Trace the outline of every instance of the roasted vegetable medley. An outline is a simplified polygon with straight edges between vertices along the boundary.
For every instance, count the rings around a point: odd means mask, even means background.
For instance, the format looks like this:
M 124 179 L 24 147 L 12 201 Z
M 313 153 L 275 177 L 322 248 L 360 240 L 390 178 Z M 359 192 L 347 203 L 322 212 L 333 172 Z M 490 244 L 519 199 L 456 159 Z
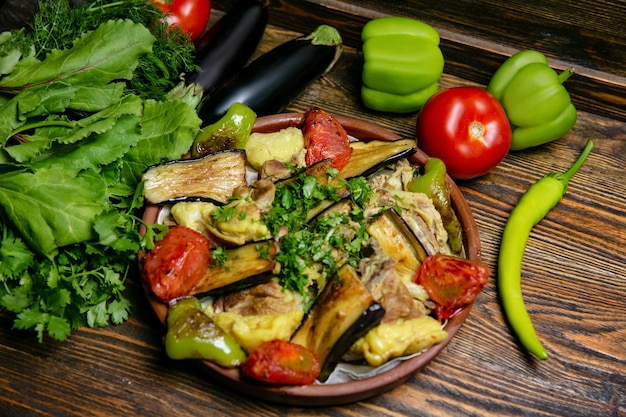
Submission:
M 163 206 L 159 221 L 171 229 L 142 260 L 142 275 L 153 296 L 168 304 L 171 316 L 181 303 L 197 307 L 187 310 L 186 317 L 202 317 L 202 321 L 168 319 L 167 352 L 188 352 L 186 358 L 205 358 L 226 367 L 241 366 L 242 375 L 272 383 L 297 384 L 326 381 L 338 362 L 357 362 L 376 367 L 396 357 L 417 353 L 446 339 L 445 321 L 474 299 L 487 282 L 489 267 L 466 260 L 456 214 L 450 210 L 450 197 L 443 177 L 445 169 L 427 173 L 406 159 L 415 152 L 415 140 L 355 142 L 332 116 L 314 107 L 306 112 L 301 126 L 293 126 L 274 133 L 252 133 L 242 149 L 227 148 L 195 158 L 169 162 L 149 168 L 144 175 L 146 201 Z M 415 182 L 419 179 L 433 179 L 433 187 Z M 192 328 L 197 328 L 197 335 L 189 336 Z M 440 194 L 434 202 L 433 191 Z

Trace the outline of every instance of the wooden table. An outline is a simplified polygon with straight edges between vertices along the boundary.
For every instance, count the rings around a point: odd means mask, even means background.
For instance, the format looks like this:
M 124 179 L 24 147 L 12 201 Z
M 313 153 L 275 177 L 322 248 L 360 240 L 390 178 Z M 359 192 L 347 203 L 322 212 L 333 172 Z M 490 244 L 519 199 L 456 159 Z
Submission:
M 415 114 L 394 116 L 367 111 L 359 101 L 360 70 L 359 31 L 369 19 L 390 14 L 414 16 L 431 24 L 440 31 L 446 66 L 441 86 L 484 85 L 504 58 L 519 49 L 534 48 L 547 54 L 556 68 L 574 67 L 577 73 L 567 84 L 579 111 L 579 122 L 563 139 L 535 149 L 510 153 L 501 165 L 485 176 L 459 184 L 474 213 L 482 241 L 482 259 L 495 270 L 501 232 L 510 211 L 525 190 L 548 171 L 564 171 L 577 156 L 587 139 L 593 139 L 597 147 L 574 179 L 561 203 L 532 231 L 523 266 L 523 292 L 534 324 L 552 357 L 541 362 L 521 351 L 504 318 L 493 277 L 475 303 L 468 320 L 443 352 L 405 384 L 383 395 L 348 405 L 314 409 L 277 405 L 251 399 L 212 382 L 194 363 L 168 361 L 162 347 L 163 330 L 146 301 L 136 275 L 128 283 L 127 294 L 133 304 L 131 318 L 123 325 L 102 329 L 80 329 L 62 344 L 48 340 L 40 346 L 31 335 L 13 331 L 7 313 L 0 313 L 0 416 L 68 415 L 127 416 L 139 415 L 198 416 L 308 415 L 345 416 L 465 416 L 626 416 L 626 139 L 626 35 L 621 26 L 626 19 L 626 3 L 616 0 L 556 1 L 522 0 L 448 1 L 300 0 L 270 2 L 270 24 L 258 53 L 326 22 L 340 29 L 346 45 L 344 55 L 332 72 L 314 84 L 286 110 L 300 112 L 315 104 L 332 113 L 368 119 L 406 137 L 414 137 Z M 230 7 L 230 1 L 214 0 L 213 20 Z

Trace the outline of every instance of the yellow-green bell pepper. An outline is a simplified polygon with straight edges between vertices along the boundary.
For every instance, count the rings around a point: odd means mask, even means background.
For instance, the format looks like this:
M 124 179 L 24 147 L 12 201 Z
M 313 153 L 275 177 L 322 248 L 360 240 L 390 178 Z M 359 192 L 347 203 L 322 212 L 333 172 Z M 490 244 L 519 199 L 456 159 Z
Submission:
M 487 89 L 502 105 L 506 112 L 512 128 L 512 137 L 511 150 L 519 150 L 544 144 L 562 137 L 573 127 L 577 119 L 577 113 L 567 89 L 562 84 L 572 75 L 572 71 L 568 69 L 558 74 L 549 66 L 547 59 L 542 53 L 532 50 L 524 50 L 515 54 L 505 61 L 492 77 Z
M 165 347 L 167 355 L 173 359 L 205 359 L 226 367 L 237 367 L 245 361 L 246 355 L 234 338 L 217 326 L 213 320 L 204 312 L 198 299 L 194 297 L 187 297 L 179 300 L 169 308 L 167 319 L 167 332 L 165 338 Z
M 443 55 L 439 47 L 440 39 L 438 32 L 430 25 L 414 19 L 396 16 L 371 20 L 362 29 L 361 37 L 363 42 L 362 49 L 364 59 L 361 94 L 363 102 L 368 108 L 378 111 L 401 113 L 407 113 L 419 110 L 423 105 L 438 89 L 438 82 L 443 72 L 444 62 Z

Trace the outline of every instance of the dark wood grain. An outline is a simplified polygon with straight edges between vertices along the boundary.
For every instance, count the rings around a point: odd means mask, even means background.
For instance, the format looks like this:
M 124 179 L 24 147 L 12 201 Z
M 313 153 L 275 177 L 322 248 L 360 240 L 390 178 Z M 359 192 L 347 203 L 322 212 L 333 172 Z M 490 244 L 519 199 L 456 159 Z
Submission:
M 388 15 L 400 15 L 414 17 L 433 25 L 440 32 L 442 49 L 446 62 L 446 73 L 479 83 L 486 84 L 500 64 L 513 53 L 523 49 L 537 49 L 548 56 L 553 67 L 558 69 L 573 68 L 576 74 L 568 82 L 568 88 L 572 93 L 574 102 L 580 109 L 626 122 L 626 34 L 621 28 L 626 18 L 626 3 L 616 0 L 599 3 L 594 0 L 571 2 L 533 0 L 529 1 L 516 0 L 507 2 L 466 0 L 454 1 L 427 0 L 418 2 L 396 0 L 381 2 L 372 0 L 356 1 L 270 0 L 270 22 L 276 26 L 306 33 L 319 24 L 325 23 L 339 27 L 346 44 L 356 48 L 360 47 L 360 33 L 363 26 L 369 19 Z M 227 0 L 215 0 L 213 6 L 227 11 L 231 2 Z
M 162 349 L 163 329 L 151 312 L 135 273 L 126 291 L 133 304 L 131 318 L 124 325 L 101 329 L 81 329 L 63 343 L 48 340 L 40 346 L 30 334 L 11 330 L 10 315 L 0 312 L 0 416 L 136 416 L 157 415 L 182 416 L 521 416 L 626 417 L 626 157 L 626 122 L 623 117 L 625 64 L 624 33 L 619 27 L 626 18 L 624 2 L 457 1 L 271 1 L 271 21 L 258 54 L 323 22 L 337 26 L 346 38 L 346 51 L 337 66 L 289 106 L 287 111 L 302 111 L 315 104 L 332 113 L 367 119 L 407 138 L 414 135 L 415 114 L 398 116 L 367 111 L 359 101 L 360 67 L 358 32 L 367 19 L 387 14 L 404 14 L 422 18 L 442 29 L 447 62 L 442 87 L 465 84 L 484 85 L 501 57 L 512 50 L 536 46 L 560 63 L 575 63 L 582 71 L 568 86 L 580 110 L 577 125 L 564 138 L 539 148 L 510 153 L 500 165 L 485 176 L 459 184 L 474 213 L 481 237 L 483 259 L 495 272 L 501 233 L 508 215 L 524 191 L 547 172 L 567 170 L 588 139 L 593 139 L 597 147 L 572 181 L 565 197 L 531 232 L 523 263 L 523 289 L 528 309 L 551 358 L 540 362 L 520 349 L 503 316 L 493 275 L 483 293 L 479 296 L 465 325 L 439 356 L 405 384 L 385 394 L 350 405 L 322 408 L 287 407 L 251 399 L 222 387 L 207 377 L 195 363 L 169 361 Z M 214 0 L 215 17 L 230 4 L 229 0 Z

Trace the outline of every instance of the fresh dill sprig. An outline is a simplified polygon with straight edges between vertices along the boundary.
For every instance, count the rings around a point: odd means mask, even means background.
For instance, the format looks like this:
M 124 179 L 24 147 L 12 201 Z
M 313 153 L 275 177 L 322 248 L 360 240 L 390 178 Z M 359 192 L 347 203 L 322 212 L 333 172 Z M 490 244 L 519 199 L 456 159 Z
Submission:
M 83 26 L 81 17 L 82 13 L 80 7 L 72 7 L 68 0 L 53 1 L 49 0 L 43 0 L 39 2 L 39 12 L 35 14 L 31 26 L 31 30 L 32 43 L 35 47 L 35 57 L 41 60 L 45 59 L 46 55 L 52 51 L 65 49 L 70 47 L 75 39 L 86 30 Z

